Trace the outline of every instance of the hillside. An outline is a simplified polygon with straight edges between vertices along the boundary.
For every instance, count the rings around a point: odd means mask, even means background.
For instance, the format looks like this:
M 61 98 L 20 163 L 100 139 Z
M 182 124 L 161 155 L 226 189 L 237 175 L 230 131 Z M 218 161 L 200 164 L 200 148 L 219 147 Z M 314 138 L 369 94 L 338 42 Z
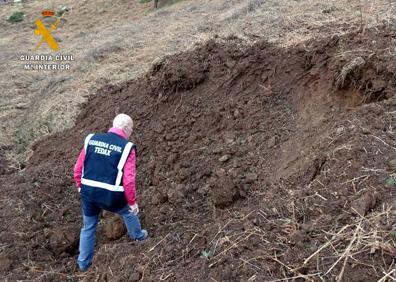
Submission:
M 14 147 L 29 144 L 36 138 L 21 144 L 5 137 L 3 150 L 18 162 L 0 157 L 1 221 L 0 273 L 5 281 L 29 280 L 40 281 L 335 281 L 392 281 L 395 277 L 396 240 L 395 179 L 395 120 L 396 28 L 392 22 L 393 6 L 370 6 L 368 1 L 359 11 L 367 12 L 363 18 L 348 13 L 355 4 L 329 5 L 311 1 L 203 1 L 197 2 L 183 1 L 152 12 L 150 3 L 139 7 L 149 12 L 138 12 L 134 23 L 114 25 L 117 31 L 104 29 L 94 34 L 85 49 L 116 33 L 119 44 L 131 44 L 137 33 L 142 38 L 134 56 L 126 45 L 117 51 L 108 49 L 100 60 L 86 66 L 88 73 L 84 77 L 75 68 L 68 76 L 68 83 L 51 89 L 53 99 L 34 100 L 38 108 L 20 109 L 23 113 L 1 111 L 10 129 L 20 129 L 22 123 L 40 133 L 40 119 L 50 112 L 61 120 L 59 127 L 49 131 L 31 147 L 31 157 L 25 162 Z M 86 134 L 106 130 L 115 114 L 122 112 L 131 115 L 136 123 L 132 139 L 138 146 L 138 198 L 142 223 L 150 232 L 150 239 L 138 243 L 129 241 L 120 220 L 107 212 L 102 215 L 93 267 L 86 273 L 77 272 L 75 266 L 81 222 L 79 199 L 72 177 L 72 169 Z M 151 24 L 158 32 L 151 35 L 146 24 L 153 20 L 173 22 L 158 26 Z M 61 88 L 74 89 L 75 98 L 68 100 Z M 52 110 L 37 115 L 49 100 Z M 26 97 L 26 102 L 44 88 L 37 86 L 37 91 Z M 126 2 L 116 2 L 122 12 Z M 191 32 L 189 39 L 184 41 L 185 32 Z M 192 17 L 187 13 L 198 13 L 200 17 Z M 189 27 L 177 17 L 182 15 Z M 205 25 L 211 30 L 198 31 Z M 75 84 L 79 77 L 85 83 Z M 10 106 L 20 102 L 12 100 Z M 16 133 L 4 130 L 11 136 Z
M 357 27 L 351 23 L 355 23 L 365 28 L 380 24 L 393 24 L 395 5 L 388 1 L 334 1 L 330 2 L 316 1 L 206 0 L 202 1 L 160 1 L 161 8 L 155 11 L 150 3 L 134 0 L 98 1 L 52 0 L 50 1 L 27 1 L 20 5 L 0 5 L 0 67 L 6 71 L 0 78 L 3 91 L 0 106 L 1 111 L 0 120 L 1 129 L 0 142 L 13 166 L 20 167 L 31 154 L 30 145 L 43 136 L 70 128 L 74 123 L 79 110 L 79 105 L 105 85 L 121 83 L 133 79 L 147 71 L 152 63 L 166 55 L 189 49 L 217 35 L 223 38 L 234 36 L 245 39 L 250 44 L 262 38 L 281 46 L 292 46 L 313 38 L 320 38 L 332 34 L 341 34 L 352 30 Z M 73 55 L 75 59 L 71 64 L 71 71 L 25 71 L 19 56 L 33 53 L 39 39 L 34 34 L 34 21 L 45 8 L 59 9 L 63 5 L 70 9 L 63 17 L 64 22 L 53 34 L 60 42 L 60 53 Z M 17 23 L 10 23 L 4 20 L 15 11 L 21 11 L 25 13 L 24 21 Z M 37 53 L 44 54 L 53 54 L 46 44 Z M 169 6 L 171 2 L 178 2 Z

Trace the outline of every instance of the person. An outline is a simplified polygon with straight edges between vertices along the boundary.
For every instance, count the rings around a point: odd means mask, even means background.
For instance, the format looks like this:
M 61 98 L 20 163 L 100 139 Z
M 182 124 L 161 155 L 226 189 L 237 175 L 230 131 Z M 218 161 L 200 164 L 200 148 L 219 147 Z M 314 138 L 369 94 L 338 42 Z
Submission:
M 118 114 L 113 121 L 113 127 L 109 129 L 107 133 L 93 134 L 89 134 L 85 139 L 83 148 L 80 153 L 74 168 L 74 177 L 80 194 L 83 220 L 83 224 L 80 235 L 79 255 L 77 261 L 80 271 L 86 271 L 92 263 L 96 238 L 96 229 L 100 212 L 105 210 L 119 214 L 122 218 L 126 226 L 128 234 L 131 239 L 140 241 L 148 238 L 148 232 L 141 228 L 140 222 L 138 216 L 139 209 L 136 200 L 136 186 L 135 181 L 136 169 L 135 165 L 136 155 L 135 145 L 127 140 L 133 132 L 133 121 L 127 114 Z

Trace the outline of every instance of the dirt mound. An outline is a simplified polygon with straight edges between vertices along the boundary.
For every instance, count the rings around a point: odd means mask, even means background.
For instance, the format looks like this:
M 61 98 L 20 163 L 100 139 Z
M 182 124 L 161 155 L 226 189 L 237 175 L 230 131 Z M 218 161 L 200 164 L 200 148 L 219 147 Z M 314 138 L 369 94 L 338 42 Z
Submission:
M 105 87 L 85 104 L 74 128 L 41 141 L 34 146 L 34 154 L 24 172 L 5 178 L 8 185 L 3 185 L 4 194 L 10 197 L 2 211 L 3 230 L 0 235 L 4 245 L 2 252 L 7 262 L 6 278 L 15 279 L 25 277 L 46 280 L 72 277 L 104 281 L 172 280 L 263 281 L 278 279 L 338 279 L 348 281 L 374 281 L 391 271 L 395 256 L 395 188 L 383 183 L 393 172 L 386 164 L 395 157 L 395 85 L 396 64 L 389 48 L 396 37 L 396 32 L 385 27 L 315 42 L 283 50 L 262 41 L 248 47 L 237 38 L 212 40 L 190 51 L 166 58 L 156 63 L 145 77 L 121 85 Z M 115 114 L 120 112 L 130 113 L 136 123 L 133 141 L 137 144 L 138 160 L 138 189 L 142 223 L 152 236 L 145 242 L 129 242 L 117 219 L 105 215 L 92 270 L 84 275 L 75 273 L 76 238 L 80 224 L 78 196 L 72 180 L 72 167 L 87 133 L 107 130 Z

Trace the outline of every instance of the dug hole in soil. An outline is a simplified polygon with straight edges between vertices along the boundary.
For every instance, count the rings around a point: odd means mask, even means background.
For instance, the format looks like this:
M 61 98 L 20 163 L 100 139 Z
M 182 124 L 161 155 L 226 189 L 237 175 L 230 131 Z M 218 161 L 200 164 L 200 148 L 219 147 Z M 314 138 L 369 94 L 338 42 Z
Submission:
M 110 85 L 102 89 L 83 106 L 74 128 L 47 138 L 35 144 L 33 155 L 22 171 L 0 169 L 2 190 L 0 275 L 9 280 L 28 279 L 47 281 L 71 280 L 96 281 L 210 281 L 268 281 L 280 279 L 356 281 L 377 281 L 395 268 L 395 187 L 391 177 L 396 164 L 395 119 L 396 32 L 388 26 L 329 38 L 285 49 L 262 42 L 248 45 L 238 38 L 215 38 L 191 50 L 157 61 L 145 76 L 117 86 Z M 93 265 L 88 273 L 77 273 L 75 266 L 81 221 L 79 198 L 72 177 L 73 166 L 87 134 L 108 130 L 116 113 L 131 114 L 136 124 L 132 139 L 137 145 L 138 165 L 137 187 L 141 221 L 151 235 L 147 241 L 137 243 L 129 240 L 119 219 L 108 213 L 102 215 Z

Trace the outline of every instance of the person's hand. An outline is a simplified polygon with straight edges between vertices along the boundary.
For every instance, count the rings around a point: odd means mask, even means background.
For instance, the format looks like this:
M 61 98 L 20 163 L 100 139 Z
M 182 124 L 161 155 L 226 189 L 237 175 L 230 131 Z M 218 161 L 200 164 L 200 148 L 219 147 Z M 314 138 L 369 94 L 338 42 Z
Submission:
M 79 187 L 77 187 L 79 194 L 81 192 L 81 188 Z
M 135 205 L 129 205 L 129 211 L 134 214 L 137 215 L 139 213 L 139 209 L 137 203 L 133 204 Z

